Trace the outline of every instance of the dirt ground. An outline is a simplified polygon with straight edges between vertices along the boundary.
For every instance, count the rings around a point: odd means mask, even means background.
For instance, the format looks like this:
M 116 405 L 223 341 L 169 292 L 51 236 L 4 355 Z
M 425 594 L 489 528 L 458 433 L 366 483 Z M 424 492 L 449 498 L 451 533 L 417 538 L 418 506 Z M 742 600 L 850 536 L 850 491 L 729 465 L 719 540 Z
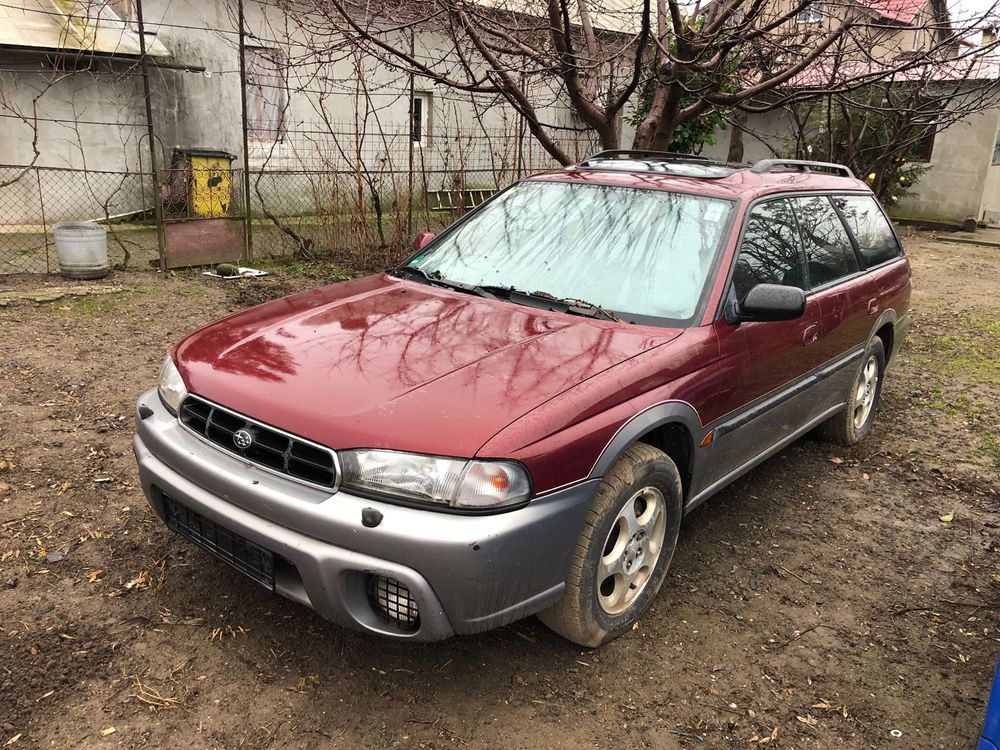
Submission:
M 182 334 L 239 306 L 325 281 L 335 270 L 318 266 L 230 286 L 190 274 L 119 273 L 101 284 L 124 286 L 125 292 L 0 306 L 0 747 L 27 748 L 756 748 L 971 748 L 978 732 L 1000 641 L 1000 250 L 939 242 L 933 235 L 910 233 L 906 240 L 914 267 L 915 317 L 911 341 L 889 374 L 878 424 L 865 443 L 851 450 L 836 449 L 809 438 L 796 443 L 688 517 L 672 569 L 657 602 L 632 633 L 598 651 L 584 651 L 554 636 L 533 619 L 487 634 L 426 645 L 399 643 L 339 629 L 302 607 L 271 595 L 166 530 L 141 495 L 131 449 L 133 401 L 154 382 L 164 351 Z M 68 282 L 37 276 L 0 279 L 0 289 L 17 291 Z

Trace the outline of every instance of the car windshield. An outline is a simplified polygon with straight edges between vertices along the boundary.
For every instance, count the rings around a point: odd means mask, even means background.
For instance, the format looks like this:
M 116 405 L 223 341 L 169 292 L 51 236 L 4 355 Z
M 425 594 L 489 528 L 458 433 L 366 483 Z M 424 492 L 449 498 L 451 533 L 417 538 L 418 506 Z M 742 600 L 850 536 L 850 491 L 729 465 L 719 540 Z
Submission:
M 431 277 L 483 288 L 510 289 L 588 304 L 627 318 L 650 317 L 689 322 L 696 312 L 733 209 L 732 201 L 658 190 L 548 182 L 522 182 L 504 192 L 414 256 L 408 265 Z

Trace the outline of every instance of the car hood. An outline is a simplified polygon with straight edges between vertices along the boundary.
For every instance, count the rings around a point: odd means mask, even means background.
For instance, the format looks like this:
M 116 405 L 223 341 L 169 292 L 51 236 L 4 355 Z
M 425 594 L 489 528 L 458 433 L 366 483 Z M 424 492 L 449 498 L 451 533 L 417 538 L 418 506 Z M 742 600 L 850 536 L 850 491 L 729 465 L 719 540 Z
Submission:
M 175 349 L 175 360 L 189 390 L 229 408 L 333 448 L 372 447 L 469 457 L 502 428 L 561 392 L 613 366 L 676 337 L 679 330 L 636 326 L 556 313 L 478 297 L 382 275 L 339 284 L 279 299 L 217 321 L 188 336 Z

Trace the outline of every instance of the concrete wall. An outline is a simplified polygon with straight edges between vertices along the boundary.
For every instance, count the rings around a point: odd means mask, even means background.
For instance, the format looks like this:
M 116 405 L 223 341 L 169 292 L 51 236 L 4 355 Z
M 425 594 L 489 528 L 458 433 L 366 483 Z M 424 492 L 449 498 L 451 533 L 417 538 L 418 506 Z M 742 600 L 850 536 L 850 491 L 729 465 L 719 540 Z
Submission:
M 794 144 L 793 127 L 785 111 L 774 111 L 766 113 L 749 115 L 744 129 L 741 134 L 732 126 L 716 131 L 715 136 L 716 144 L 703 147 L 702 154 L 712 159 L 724 161 L 728 160 L 733 137 L 742 139 L 744 163 L 777 156 L 790 157 L 794 155 Z
M 247 5 L 248 45 L 278 50 L 288 64 L 286 72 L 288 95 L 283 137 L 275 141 L 249 143 L 250 169 L 283 170 L 346 169 L 359 159 L 368 169 L 389 172 L 407 169 L 411 153 L 409 133 L 409 76 L 378 61 L 337 50 L 320 59 L 307 54 L 310 37 L 272 3 Z M 84 70 L 56 69 L 45 56 L 34 52 L 5 56 L 0 85 L 0 164 L 127 172 L 150 171 L 141 75 L 134 60 L 103 60 Z M 160 166 L 169 166 L 174 147 L 223 149 L 239 156 L 234 166 L 243 167 L 238 39 L 231 10 L 223 0 L 144 0 L 146 28 L 171 51 L 170 65 L 205 70 L 156 69 L 151 74 L 155 142 Z M 515 158 L 525 171 L 549 168 L 555 163 L 523 128 L 520 117 L 497 97 L 475 97 L 417 78 L 413 87 L 430 101 L 429 136 L 423 146 L 412 148 L 414 168 L 436 175 L 430 188 L 449 186 L 448 176 L 460 170 L 474 172 L 473 182 L 488 184 L 513 167 Z M 25 183 L 0 190 L 0 223 L 35 223 L 41 220 L 36 187 Z M 93 192 L 65 177 L 63 186 L 42 192 L 70 216 L 100 215 Z M 560 93 L 539 82 L 532 93 L 544 122 L 576 126 Z M 415 42 L 418 57 L 441 58 L 444 40 L 430 31 L 417 32 Z M 566 133 L 561 143 L 570 154 L 582 157 L 592 150 L 590 140 Z M 116 209 L 129 210 L 149 205 L 149 197 L 131 189 L 123 205 L 115 196 Z M 39 117 L 37 134 L 30 124 L 18 119 L 17 114 Z M 290 205 L 308 202 L 308 182 L 301 197 L 288 196 Z M 286 180 L 279 192 L 291 191 L 296 181 Z M 327 28 L 320 19 L 309 24 L 314 30 Z
M 938 133 L 935 138 L 930 161 L 930 169 L 919 180 L 912 195 L 904 198 L 891 212 L 897 217 L 958 223 L 970 216 L 982 220 L 984 210 L 1000 211 L 1000 198 L 993 183 L 997 178 L 992 173 L 997 169 L 990 166 L 1000 117 L 1000 109 L 994 108 L 974 114 Z M 992 186 L 987 190 L 988 177 Z

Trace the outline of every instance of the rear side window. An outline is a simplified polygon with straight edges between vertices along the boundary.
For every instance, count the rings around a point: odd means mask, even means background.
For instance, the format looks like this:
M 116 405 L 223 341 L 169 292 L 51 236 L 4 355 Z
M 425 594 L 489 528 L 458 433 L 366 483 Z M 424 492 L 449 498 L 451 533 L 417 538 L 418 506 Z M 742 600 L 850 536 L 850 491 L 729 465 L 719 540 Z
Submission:
M 805 253 L 808 279 L 811 288 L 819 287 L 859 271 L 858 261 L 846 229 L 828 197 L 824 196 L 792 198 Z
M 742 300 L 753 286 L 764 283 L 804 287 L 802 258 L 798 234 L 794 216 L 788 201 L 782 199 L 759 204 L 752 210 L 747 220 L 739 255 L 734 268 L 733 283 L 738 301 Z
M 870 196 L 840 196 L 834 199 L 842 212 L 851 231 L 854 235 L 868 268 L 901 256 L 901 250 L 890 224 L 874 198 Z

